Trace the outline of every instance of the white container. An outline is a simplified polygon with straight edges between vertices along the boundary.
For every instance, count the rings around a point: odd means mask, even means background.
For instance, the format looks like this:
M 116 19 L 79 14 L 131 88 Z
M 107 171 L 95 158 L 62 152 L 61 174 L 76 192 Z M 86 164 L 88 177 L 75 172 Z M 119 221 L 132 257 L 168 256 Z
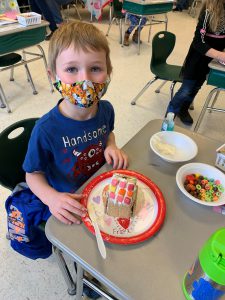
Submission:
M 178 132 L 172 131 L 161 131 L 156 133 L 151 137 L 150 142 L 150 146 L 153 151 L 160 157 L 164 160 L 171 163 L 178 163 L 187 161 L 193 159 L 197 154 L 198 148 L 195 142 L 191 138 L 184 134 Z
M 216 150 L 217 154 L 217 156 L 215 166 L 221 169 L 221 170 L 225 171 L 225 144 L 224 144 Z
M 42 23 L 41 22 L 41 15 L 34 12 L 27 12 L 29 13 L 24 13 L 17 15 L 17 19 L 20 24 L 24 26 L 28 26 L 38 24 Z

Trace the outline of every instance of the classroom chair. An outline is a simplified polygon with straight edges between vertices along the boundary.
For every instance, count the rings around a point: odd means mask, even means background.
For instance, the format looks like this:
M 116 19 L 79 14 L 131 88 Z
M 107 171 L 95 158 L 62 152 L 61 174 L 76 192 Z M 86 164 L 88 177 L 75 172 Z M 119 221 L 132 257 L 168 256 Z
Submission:
M 166 63 L 169 56 L 173 50 L 175 45 L 176 37 L 173 33 L 166 31 L 160 31 L 153 37 L 152 44 L 152 55 L 150 63 L 150 71 L 155 75 L 153 79 L 151 79 L 130 103 L 134 106 L 139 97 L 146 91 L 148 87 L 158 79 L 164 80 L 163 82 L 155 91 L 156 93 L 160 93 L 160 90 L 167 81 L 171 81 L 172 83 L 170 87 L 170 99 L 174 98 L 173 97 L 174 89 L 176 82 L 182 82 L 181 73 L 181 66 Z
M 30 72 L 27 64 L 23 62 L 22 56 L 16 53 L 11 53 L 4 55 L 0 56 L 0 72 L 10 69 L 10 81 L 14 81 L 13 73 L 14 71 L 14 67 L 20 66 L 20 65 L 24 64 L 26 71 L 27 75 L 27 79 L 28 81 L 31 85 L 33 90 L 33 94 L 37 94 Z M 4 92 L 2 87 L 0 83 L 0 106 L 1 108 L 5 108 L 6 107 L 9 114 L 11 111 L 11 110 L 8 104 L 7 99 Z
M 0 173 L 0 184 L 10 190 L 13 190 L 18 183 L 25 182 L 25 173 L 22 168 L 22 166 L 27 150 L 28 144 L 32 130 L 38 118 L 29 118 L 17 122 L 11 125 L 5 129 L 0 133 L 0 166 L 1 164 Z
M 77 4 L 78 1 L 76 0 L 72 0 L 74 1 L 71 1 L 67 4 L 66 5 L 62 5 L 63 11 L 65 6 L 66 8 L 67 13 L 66 17 L 67 21 L 69 18 L 69 11 L 71 7 L 75 8 L 75 10 L 77 14 L 79 19 L 82 20 L 81 16 L 78 9 Z M 82 8 L 84 4 L 82 0 L 79 0 L 80 4 L 81 2 Z
M 29 118 L 17 122 L 11 125 L 5 129 L 0 133 L 0 166 L 1 164 L 0 173 L 0 184 L 4 187 L 12 191 L 13 191 L 17 184 L 25 181 L 25 173 L 22 167 L 23 162 L 26 154 L 29 140 L 34 126 L 36 122 L 39 118 Z M 44 232 L 45 222 L 42 222 L 38 227 Z
M 201 5 L 202 1 L 203 0 L 193 0 L 189 8 L 188 13 L 190 15 L 194 18 L 195 16 L 196 18 L 197 12 L 198 3 L 200 3 Z
M 119 41 L 121 45 L 122 43 L 122 20 L 125 19 L 125 15 L 122 12 L 122 2 L 119 2 L 119 0 L 113 0 L 112 5 L 112 10 L 113 10 L 112 14 L 112 18 L 110 23 L 108 27 L 108 29 L 106 35 L 107 37 L 109 34 L 109 32 L 113 23 L 116 22 L 116 24 L 119 24 L 119 29 L 120 39 Z

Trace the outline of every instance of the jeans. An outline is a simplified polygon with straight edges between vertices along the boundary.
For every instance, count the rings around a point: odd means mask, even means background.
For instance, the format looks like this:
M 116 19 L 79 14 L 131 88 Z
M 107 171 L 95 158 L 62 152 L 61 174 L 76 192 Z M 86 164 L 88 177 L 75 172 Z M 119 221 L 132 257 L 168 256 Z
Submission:
M 60 5 L 66 5 L 72 2 L 71 0 L 46 0 L 47 3 L 50 9 L 56 23 L 57 24 L 61 24 L 63 21 L 62 15 L 61 14 Z
M 182 10 L 188 8 L 189 4 L 189 0 L 179 0 L 176 5 L 177 8 Z
M 130 25 L 128 29 L 127 28 L 127 33 L 130 34 L 131 34 L 131 33 L 137 25 L 139 28 L 138 24 L 139 26 L 140 17 L 135 15 L 129 14 L 128 13 L 128 18 L 131 24 Z M 142 30 L 143 26 L 146 24 L 147 20 L 144 16 L 144 19 L 143 17 L 140 25 L 140 30 Z
M 53 16 L 49 7 L 46 2 L 46 0 L 30 0 L 30 3 L 32 11 L 37 13 L 43 15 L 46 20 L 50 23 L 49 26 L 49 27 L 52 32 L 56 30 L 57 28 L 57 26 Z
M 205 81 L 205 77 L 204 79 L 194 80 L 192 80 L 184 79 L 180 88 L 169 103 L 168 107 L 167 108 L 167 112 L 172 112 L 178 115 L 182 107 L 186 107 L 188 110 L 188 108 L 193 101 L 196 95 Z

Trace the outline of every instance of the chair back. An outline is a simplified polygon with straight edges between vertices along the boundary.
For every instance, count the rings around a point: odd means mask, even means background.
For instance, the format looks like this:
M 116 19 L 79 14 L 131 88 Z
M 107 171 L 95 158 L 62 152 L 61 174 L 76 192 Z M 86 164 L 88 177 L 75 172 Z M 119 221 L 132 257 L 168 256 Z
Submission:
M 27 150 L 28 144 L 32 130 L 38 118 L 30 118 L 28 119 L 22 120 L 15 123 L 6 128 L 3 132 L 0 133 L 0 184 L 8 189 L 13 190 L 16 185 L 21 182 L 25 182 L 25 173 L 22 168 L 22 166 Z M 13 137 L 9 134 L 13 134 L 13 131 L 15 131 Z M 17 133 L 17 136 L 14 135 Z M 19 135 L 18 131 L 20 131 Z M 16 131 L 14 130 L 19 129 Z
M 121 15 L 122 17 L 122 11 L 121 13 L 122 9 L 123 3 L 118 0 L 113 0 L 113 14 L 116 15 Z
M 152 55 L 150 64 L 150 68 L 152 73 L 155 74 L 154 70 L 158 65 L 162 64 L 166 64 L 166 61 L 169 56 L 173 50 L 175 45 L 176 40 L 176 36 L 172 33 L 167 31 L 160 31 L 153 37 L 152 44 Z

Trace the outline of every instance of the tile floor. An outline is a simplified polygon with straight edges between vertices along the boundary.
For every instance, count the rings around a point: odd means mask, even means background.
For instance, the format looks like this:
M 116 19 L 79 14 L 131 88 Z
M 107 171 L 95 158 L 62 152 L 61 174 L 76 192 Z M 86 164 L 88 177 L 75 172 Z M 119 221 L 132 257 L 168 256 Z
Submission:
M 122 146 L 150 120 L 163 118 L 169 99 L 169 83 L 165 86 L 160 94 L 154 93 L 157 83 L 150 87 L 139 100 L 136 106 L 129 105 L 131 100 L 152 76 L 149 70 L 149 64 L 151 52 L 151 46 L 147 43 L 148 29 L 143 29 L 142 36 L 141 54 L 137 56 L 137 46 L 133 44 L 123 48 L 119 45 L 119 27 L 113 24 L 108 39 L 110 44 L 113 69 L 112 80 L 105 98 L 110 100 L 114 106 L 116 114 L 115 132 L 118 145 Z M 0 299 L 9 300 L 58 300 L 75 299 L 67 294 L 66 286 L 53 256 L 46 260 L 31 261 L 17 254 L 10 248 L 9 243 L 5 238 L 6 230 L 6 216 L 4 208 L 4 201 L 9 194 L 8 190 L 0 187 L 0 220 L 0 287 Z M 38 91 L 38 95 L 33 95 L 31 88 L 25 79 L 25 71 L 23 67 L 15 68 L 15 82 L 9 82 L 7 72 L 1 73 L 0 79 L 13 112 L 9 115 L 5 110 L 0 110 L 0 127 L 1 131 L 15 121 L 31 117 L 40 117 L 55 105 L 60 95 L 56 92 L 51 95 L 42 61 L 31 63 L 30 68 L 34 82 Z M 196 20 L 185 12 L 168 13 L 169 21 L 168 30 L 174 32 L 177 37 L 177 43 L 169 62 L 177 64 L 182 64 L 193 36 Z M 225 118 L 223 113 L 207 113 L 198 132 L 224 143 Z M 212 87 L 204 86 L 196 97 L 195 108 L 192 114 L 196 121 L 207 94 Z M 104 32 L 108 30 L 108 12 L 105 8 L 102 22 L 94 24 Z M 163 25 L 153 26 L 152 34 L 164 29 Z M 223 106 L 224 93 L 220 94 L 217 104 Z M 83 9 L 81 13 L 84 20 L 89 21 L 89 15 Z M 47 55 L 48 42 L 43 42 L 42 45 Z M 177 120 L 178 125 L 184 126 Z

